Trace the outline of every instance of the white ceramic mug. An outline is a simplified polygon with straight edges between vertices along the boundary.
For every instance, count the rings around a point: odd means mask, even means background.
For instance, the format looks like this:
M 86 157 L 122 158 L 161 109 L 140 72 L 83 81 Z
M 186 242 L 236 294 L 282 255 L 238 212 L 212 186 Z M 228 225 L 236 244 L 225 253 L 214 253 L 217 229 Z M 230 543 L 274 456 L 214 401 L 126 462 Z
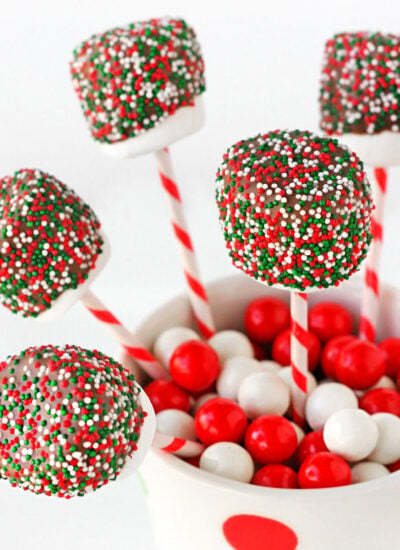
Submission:
M 192 466 L 175 457 L 152 449 L 142 465 L 141 470 L 160 547 L 164 550 L 262 550 L 397 550 L 400 546 L 400 472 L 370 482 L 334 489 L 304 490 L 286 490 L 266 488 L 244 484 L 215 476 Z M 245 308 L 252 299 L 264 295 L 272 294 L 288 301 L 289 293 L 264 287 L 241 274 L 209 284 L 208 291 L 218 329 L 241 328 Z M 179 325 L 195 327 L 187 297 L 180 296 L 161 307 L 146 319 L 136 331 L 145 344 L 151 345 L 159 333 L 169 327 Z M 400 292 L 387 286 L 382 289 L 381 314 L 378 338 L 389 336 L 400 337 Z M 334 300 L 346 306 L 357 319 L 360 303 L 361 286 L 359 280 L 353 279 L 337 288 L 315 293 L 309 296 L 310 305 L 319 301 Z

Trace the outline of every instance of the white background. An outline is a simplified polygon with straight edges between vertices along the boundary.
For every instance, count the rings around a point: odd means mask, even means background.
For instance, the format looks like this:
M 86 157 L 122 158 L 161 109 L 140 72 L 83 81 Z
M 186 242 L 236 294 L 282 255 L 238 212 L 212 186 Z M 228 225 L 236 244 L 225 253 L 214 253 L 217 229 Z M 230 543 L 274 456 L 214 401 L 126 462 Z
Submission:
M 204 98 L 207 110 L 207 125 L 203 130 L 171 149 L 204 279 L 208 280 L 232 272 L 218 227 L 214 195 L 214 176 L 219 159 L 226 148 L 235 141 L 274 128 L 316 129 L 318 125 L 318 82 L 320 61 L 324 40 L 335 32 L 366 29 L 399 32 L 400 5 L 397 0 L 300 0 L 228 1 L 151 0 L 140 2 L 132 0 L 23 0 L 12 2 L 0 1 L 0 177 L 22 167 L 39 167 L 55 175 L 72 187 L 90 203 L 99 216 L 112 244 L 113 254 L 111 261 L 94 285 L 94 290 L 128 325 L 133 326 L 163 300 L 183 290 L 183 282 L 152 157 L 148 156 L 130 161 L 119 161 L 106 157 L 90 138 L 69 78 L 68 63 L 72 48 L 93 33 L 134 20 L 167 14 L 185 17 L 195 28 L 202 45 L 206 64 L 207 92 Z M 155 546 L 143 498 L 136 479 L 83 499 L 64 502 L 36 497 L 11 489 L 3 482 L 0 487 L 0 526 L 2 547 L 15 549 L 94 548 L 153 550 Z M 50 343 L 73 343 L 114 353 L 116 349 L 108 334 L 78 306 L 52 325 L 17 318 L 2 308 L 0 312 L 0 358 L 31 345 Z M 386 222 L 388 226 L 382 272 L 386 280 L 396 284 L 400 267 L 398 236 L 400 228 L 396 207 L 400 199 L 399 171 L 391 170 Z

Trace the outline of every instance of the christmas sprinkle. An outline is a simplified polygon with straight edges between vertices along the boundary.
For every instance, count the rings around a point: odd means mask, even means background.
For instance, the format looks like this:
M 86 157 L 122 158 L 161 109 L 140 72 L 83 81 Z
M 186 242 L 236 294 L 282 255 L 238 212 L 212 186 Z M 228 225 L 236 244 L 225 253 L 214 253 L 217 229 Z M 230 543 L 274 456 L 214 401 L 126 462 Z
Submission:
M 119 363 L 97 351 L 90 351 L 74 346 L 55 347 L 50 345 L 30 348 L 0 363 L 0 476 L 14 485 L 38 494 L 53 495 L 67 498 L 83 495 L 99 488 L 117 477 L 127 460 L 136 450 L 144 414 L 140 408 L 139 389 L 135 384 L 133 376 L 128 374 Z
M 193 105 L 195 97 L 199 95 L 205 90 L 204 65 L 198 41 L 194 32 L 183 19 L 164 18 L 132 23 L 125 27 L 119 27 L 91 37 L 74 50 L 71 65 L 72 79 L 92 134 L 95 139 L 102 142 L 113 143 L 140 135 L 160 124 L 180 107 Z
M 76 288 L 87 280 L 90 271 L 95 268 L 97 259 L 102 250 L 103 241 L 99 233 L 100 223 L 91 209 L 70 189 L 54 177 L 39 170 L 24 169 L 0 180 L 0 301 L 14 313 L 19 313 L 26 317 L 35 317 L 52 306 L 53 302 L 65 291 Z
M 400 127 L 400 37 L 389 34 L 360 32 L 338 34 L 326 42 L 323 64 L 320 95 L 321 120 L 320 126 L 327 134 L 342 133 L 372 134 L 384 131 L 398 132 Z
M 217 186 L 216 197 L 225 241 L 234 265 L 255 279 L 270 285 L 280 284 L 294 289 L 323 288 L 338 284 L 357 270 L 370 245 L 371 190 L 362 165 L 358 157 L 335 139 L 323 138 L 306 131 L 282 131 L 278 130 L 236 143 L 228 149 L 217 172 Z

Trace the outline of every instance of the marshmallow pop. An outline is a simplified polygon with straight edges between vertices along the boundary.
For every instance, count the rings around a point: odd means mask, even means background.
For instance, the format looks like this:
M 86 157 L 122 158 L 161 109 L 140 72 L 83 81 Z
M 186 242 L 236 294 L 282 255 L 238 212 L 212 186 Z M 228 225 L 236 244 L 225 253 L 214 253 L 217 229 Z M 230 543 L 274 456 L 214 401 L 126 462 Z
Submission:
M 374 342 L 379 311 L 379 268 L 382 244 L 384 205 L 387 183 L 387 167 L 400 165 L 400 36 L 389 34 L 362 32 L 338 34 L 326 42 L 323 63 L 320 96 L 320 128 L 330 135 L 338 135 L 342 141 L 358 154 L 363 161 L 373 167 L 372 185 L 375 205 L 373 229 L 374 239 L 367 262 L 365 275 L 361 310 L 360 337 Z
M 0 444 L 0 477 L 8 480 L 11 484 L 36 493 L 67 498 L 82 496 L 99 488 L 118 477 L 122 471 L 138 467 L 147 452 L 154 434 L 155 424 L 154 413 L 146 397 L 131 375 L 118 363 L 101 353 L 67 345 L 60 347 L 48 345 L 37 347 L 32 347 L 0 363 L 0 401 L 1 421 Z
M 0 301 L 8 309 L 25 317 L 33 317 L 42 320 L 56 317 L 64 312 L 79 299 L 92 314 L 109 328 L 126 351 L 151 377 L 166 377 L 165 371 L 150 353 L 89 290 L 89 286 L 106 262 L 109 248 L 101 231 L 99 220 L 89 206 L 69 188 L 54 177 L 39 170 L 24 169 L 0 179 Z
M 214 325 L 207 296 L 201 281 L 193 246 L 189 233 L 167 146 L 201 129 L 204 123 L 204 113 L 201 95 L 205 91 L 204 64 L 199 44 L 194 31 L 184 20 L 165 17 L 130 24 L 91 37 L 74 50 L 71 65 L 72 79 L 93 138 L 100 143 L 105 152 L 117 157 L 129 158 L 151 152 L 155 154 L 161 181 L 169 207 L 172 225 L 179 251 L 191 302 L 201 334 L 208 339 L 214 332 Z
M 307 351 L 305 344 L 307 325 L 307 292 L 338 285 L 357 271 L 366 254 L 371 240 L 370 221 L 372 204 L 369 185 L 361 162 L 355 154 L 336 140 L 321 137 L 306 131 L 282 131 L 278 130 L 237 142 L 227 150 L 218 169 L 216 197 L 225 241 L 234 266 L 261 283 L 291 290 L 292 330 L 292 374 L 296 390 L 293 415 L 297 419 L 302 419 L 307 387 Z

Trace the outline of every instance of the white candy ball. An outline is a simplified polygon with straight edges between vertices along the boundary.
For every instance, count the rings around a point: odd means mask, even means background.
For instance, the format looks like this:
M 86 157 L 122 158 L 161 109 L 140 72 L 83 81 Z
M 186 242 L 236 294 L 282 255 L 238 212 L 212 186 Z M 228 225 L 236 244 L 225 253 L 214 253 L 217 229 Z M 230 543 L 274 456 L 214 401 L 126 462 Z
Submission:
M 296 433 L 298 444 L 299 445 L 300 443 L 304 438 L 305 437 L 305 433 L 302 428 L 292 421 L 290 421 L 290 422 L 294 429 Z
M 318 385 L 310 394 L 307 399 L 305 410 L 306 420 L 313 430 L 321 430 L 329 417 L 335 412 L 342 409 L 358 409 L 358 401 L 354 392 L 345 385 L 334 382 Z
M 239 387 L 242 381 L 248 376 L 256 372 L 262 372 L 263 370 L 258 361 L 249 357 L 234 357 L 227 360 L 226 361 L 217 381 L 216 386 L 219 396 L 230 399 L 236 400 L 237 398 Z
M 280 364 L 274 361 L 270 360 L 262 360 L 258 363 L 268 372 L 274 372 L 278 373 L 281 369 L 282 368 Z
M 254 463 L 249 453 L 241 446 L 235 443 L 227 442 L 219 442 L 207 447 L 201 456 L 199 465 L 201 469 L 220 476 L 246 483 L 250 482 L 254 473 Z
M 373 480 L 390 474 L 390 471 L 384 466 L 376 462 L 370 462 L 366 461 L 355 465 L 352 469 L 352 483 L 358 483 Z
M 242 357 L 254 357 L 254 352 L 252 344 L 246 335 L 238 331 L 232 330 L 225 330 L 217 333 L 207 341 L 214 349 L 217 353 L 220 359 L 221 365 L 223 365 L 228 358 L 241 356 Z
M 328 418 L 325 424 L 323 432 L 324 442 L 330 451 L 337 454 L 346 460 L 352 462 L 357 462 L 367 457 L 374 449 L 378 440 L 378 429 L 375 422 L 369 414 L 362 410 L 352 408 L 350 409 L 342 409 L 335 412 Z
M 192 329 L 184 327 L 173 327 L 166 330 L 159 335 L 154 345 L 153 350 L 155 356 L 164 366 L 168 368 L 170 359 L 175 349 L 183 343 L 190 340 L 199 340 L 200 338 L 198 334 Z
M 278 374 L 281 378 L 289 387 L 292 393 L 293 392 L 294 384 L 292 377 L 292 370 L 290 366 L 286 366 L 281 368 L 278 372 Z M 315 378 L 312 373 L 308 372 L 307 375 L 308 393 L 311 393 L 317 386 L 317 382 Z
M 373 451 L 369 456 L 369 460 L 384 464 L 390 464 L 400 459 L 400 418 L 390 413 L 377 413 L 371 416 L 376 424 L 379 432 L 377 445 Z
M 396 385 L 394 381 L 388 376 L 384 375 L 380 379 L 375 385 L 370 388 L 371 389 L 383 388 L 386 389 L 396 389 Z
M 287 412 L 290 404 L 290 389 L 280 377 L 276 373 L 270 372 L 258 372 L 246 376 L 239 386 L 238 393 L 238 402 L 245 412 L 247 417 L 253 420 L 259 416 L 268 414 L 283 415 Z
M 199 409 L 204 403 L 213 398 L 218 397 L 218 393 L 211 393 L 211 392 L 205 394 L 201 396 L 196 400 L 194 405 L 192 409 L 194 414 L 196 414 Z
M 169 435 L 175 437 L 194 441 L 197 439 L 194 420 L 192 416 L 183 411 L 175 409 L 167 409 L 160 412 L 156 415 L 157 431 L 160 433 Z

